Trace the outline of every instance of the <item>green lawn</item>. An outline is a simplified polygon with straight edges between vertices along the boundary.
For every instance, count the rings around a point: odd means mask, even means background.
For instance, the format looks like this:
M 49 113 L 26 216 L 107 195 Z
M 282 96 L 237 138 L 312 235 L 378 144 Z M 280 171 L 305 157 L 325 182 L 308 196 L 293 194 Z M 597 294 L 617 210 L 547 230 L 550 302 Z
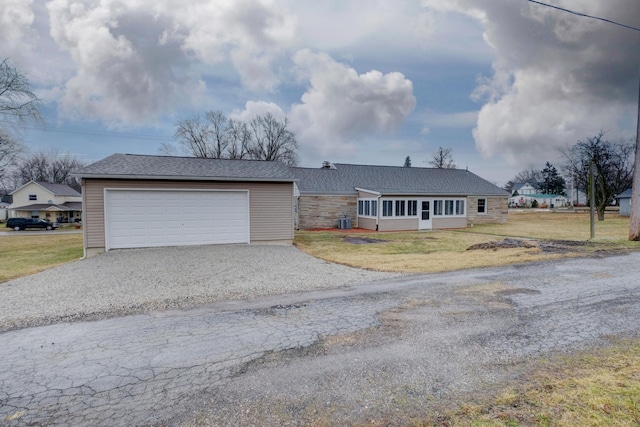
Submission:
M 15 235 L 0 236 L 0 282 L 19 277 L 36 273 L 40 271 L 76 260 L 83 256 L 83 234 L 60 234 L 38 235 L 30 235 L 15 231 Z

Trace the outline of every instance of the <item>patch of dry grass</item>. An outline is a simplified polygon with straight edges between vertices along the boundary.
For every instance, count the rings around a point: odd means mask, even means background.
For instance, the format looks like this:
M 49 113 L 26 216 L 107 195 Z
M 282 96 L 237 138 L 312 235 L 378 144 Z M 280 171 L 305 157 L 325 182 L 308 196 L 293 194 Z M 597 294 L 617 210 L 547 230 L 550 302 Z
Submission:
M 302 250 L 316 257 L 329 261 L 372 270 L 417 273 L 443 272 L 469 268 L 488 267 L 589 255 L 596 251 L 640 248 L 640 243 L 627 241 L 629 219 L 609 214 L 606 221 L 597 225 L 597 238 L 587 244 L 572 246 L 560 251 L 546 251 L 537 246 L 529 248 L 505 248 L 468 251 L 469 246 L 501 240 L 505 237 L 518 237 L 538 239 L 576 241 L 586 242 L 589 238 L 589 215 L 582 213 L 568 213 L 532 212 L 510 214 L 508 223 L 481 225 L 461 230 L 408 232 L 344 232 L 340 230 L 328 231 L 301 231 L 296 233 L 295 244 Z M 348 241 L 354 238 L 382 240 L 383 242 L 356 244 Z
M 561 211 L 555 212 L 511 211 L 508 216 L 508 222 L 504 224 L 481 224 L 463 230 L 470 233 L 483 233 L 504 236 L 554 240 L 568 240 L 585 241 L 590 239 L 590 218 L 588 213 L 582 212 L 565 212 Z M 595 241 L 616 241 L 621 242 L 628 240 L 629 224 L 629 218 L 620 216 L 616 213 L 606 212 L 605 221 L 596 221 Z
M 81 258 L 83 254 L 83 234 L 26 235 L 16 233 L 16 235 L 0 236 L 0 282 L 23 276 L 32 274 Z
M 624 341 L 606 349 L 597 350 L 548 362 L 546 366 L 535 371 L 522 386 L 507 389 L 488 403 L 477 405 L 466 405 L 445 419 L 444 423 L 440 419 L 438 425 L 463 426 L 555 426 L 562 427 L 585 426 L 640 426 L 640 341 Z M 433 425 L 430 421 L 422 425 Z

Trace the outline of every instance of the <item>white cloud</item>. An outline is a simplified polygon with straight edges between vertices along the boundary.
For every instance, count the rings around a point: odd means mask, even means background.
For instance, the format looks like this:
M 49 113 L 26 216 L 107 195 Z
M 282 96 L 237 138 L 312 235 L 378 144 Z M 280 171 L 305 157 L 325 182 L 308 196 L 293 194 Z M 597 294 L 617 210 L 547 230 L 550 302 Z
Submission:
M 632 130 L 623 125 L 630 109 L 635 110 L 636 94 L 637 65 L 640 61 L 640 33 L 530 3 L 525 4 L 508 0 L 422 0 L 425 6 L 442 11 L 446 10 L 466 13 L 476 18 L 485 28 L 484 40 L 496 49 L 498 56 L 493 65 L 494 73 L 491 78 L 481 80 L 474 96 L 485 103 L 479 114 L 474 136 L 478 150 L 486 156 L 502 155 L 512 164 L 535 159 L 542 161 L 555 155 L 555 149 L 592 135 L 602 129 L 610 131 L 609 136 L 632 136 Z M 634 0 L 619 0 L 613 5 L 595 0 L 587 0 L 577 3 L 564 0 L 553 3 L 560 6 L 622 22 L 628 22 L 629 18 L 640 16 L 640 3 Z
M 386 74 L 373 70 L 360 75 L 352 68 L 337 62 L 324 53 L 313 53 L 306 49 L 298 52 L 293 59 L 298 68 L 300 78 L 309 79 L 310 86 L 301 98 L 301 103 L 292 105 L 290 116 L 292 128 L 296 131 L 300 142 L 314 148 L 318 153 L 326 156 L 336 152 L 355 151 L 355 143 L 361 136 L 383 132 L 388 133 L 402 125 L 407 115 L 414 109 L 416 102 L 413 92 L 413 83 L 400 73 L 396 72 Z
M 279 84 L 278 78 L 272 70 L 273 63 L 294 36 L 296 29 L 295 19 L 279 10 L 277 4 L 270 0 L 215 1 L 197 0 L 186 2 L 171 0 L 132 0 L 125 2 L 113 0 L 53 0 L 47 4 L 51 23 L 51 36 L 60 48 L 67 50 L 76 66 L 76 73 L 64 84 L 64 92 L 59 105 L 61 114 L 72 117 L 98 119 L 108 123 L 139 124 L 151 122 L 184 106 L 201 104 L 205 88 L 204 79 L 216 66 L 231 63 L 246 87 L 253 90 L 272 90 Z
M 214 65 L 230 57 L 245 86 L 255 90 L 272 90 L 279 82 L 272 69 L 272 64 L 295 39 L 297 32 L 297 21 L 295 17 L 282 11 L 277 3 L 271 0 L 220 0 L 216 1 L 198 0 L 199 1 L 181 2 L 179 8 L 172 4 L 161 9 L 166 13 L 175 17 L 176 22 L 185 34 L 183 40 L 183 47 L 186 51 L 191 52 L 204 64 Z
M 257 116 L 263 116 L 269 113 L 275 118 L 281 121 L 286 118 L 286 114 L 277 104 L 263 101 L 247 101 L 244 110 L 235 110 L 228 116 L 231 118 L 242 121 L 247 122 L 247 123 Z
M 11 58 L 13 62 L 18 61 L 26 54 L 25 50 L 29 50 L 34 40 L 33 39 L 34 34 L 30 28 L 34 20 L 34 14 L 32 8 L 33 0 L 3 0 L 0 10 L 0 39 L 2 46 L 2 51 L 0 58 Z

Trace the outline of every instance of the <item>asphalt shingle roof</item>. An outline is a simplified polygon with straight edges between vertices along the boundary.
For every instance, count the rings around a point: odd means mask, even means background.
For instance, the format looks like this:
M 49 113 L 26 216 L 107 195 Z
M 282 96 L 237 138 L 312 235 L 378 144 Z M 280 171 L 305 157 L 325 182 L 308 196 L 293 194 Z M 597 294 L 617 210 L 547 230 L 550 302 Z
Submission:
M 56 208 L 61 211 L 82 211 L 82 202 L 67 202 L 63 204 L 35 204 L 24 206 L 20 206 L 10 209 L 16 211 L 26 211 L 43 210 L 47 210 L 51 208 Z
M 255 180 L 260 181 L 279 181 L 292 182 L 296 180 L 289 167 L 282 163 L 269 161 L 236 160 L 144 155 L 122 154 L 115 154 L 90 165 L 76 172 L 75 176 L 90 178 L 160 179 L 230 180 L 245 181 Z
M 46 189 L 56 196 L 67 196 L 82 197 L 81 193 L 80 193 L 71 187 L 63 184 L 57 184 L 41 181 L 30 181 L 15 190 L 11 193 L 12 195 L 16 193 L 29 184 L 34 183 Z
M 538 183 L 530 181 L 526 181 L 528 182 L 514 183 L 514 184 L 512 188 L 512 192 L 519 191 L 526 183 L 535 189 L 539 189 L 540 187 Z
M 616 196 L 616 198 L 631 198 L 632 196 L 632 189 L 628 189 Z
M 409 167 L 381 166 L 342 164 L 334 164 L 332 169 L 292 168 L 292 172 L 298 180 L 297 184 L 301 194 L 307 193 L 338 194 L 355 194 L 355 188 L 371 190 L 384 194 L 394 194 L 457 195 L 492 195 L 508 197 L 509 193 L 502 189 L 467 170 L 455 169 L 444 169 Z

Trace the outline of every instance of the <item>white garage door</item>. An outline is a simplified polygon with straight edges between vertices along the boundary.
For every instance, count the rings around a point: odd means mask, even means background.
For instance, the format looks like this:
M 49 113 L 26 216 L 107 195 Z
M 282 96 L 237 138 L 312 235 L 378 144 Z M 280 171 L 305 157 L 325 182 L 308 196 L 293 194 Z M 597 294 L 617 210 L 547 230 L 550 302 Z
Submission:
M 249 243 L 249 191 L 202 191 L 106 190 L 105 199 L 105 215 L 106 249 L 210 244 Z

